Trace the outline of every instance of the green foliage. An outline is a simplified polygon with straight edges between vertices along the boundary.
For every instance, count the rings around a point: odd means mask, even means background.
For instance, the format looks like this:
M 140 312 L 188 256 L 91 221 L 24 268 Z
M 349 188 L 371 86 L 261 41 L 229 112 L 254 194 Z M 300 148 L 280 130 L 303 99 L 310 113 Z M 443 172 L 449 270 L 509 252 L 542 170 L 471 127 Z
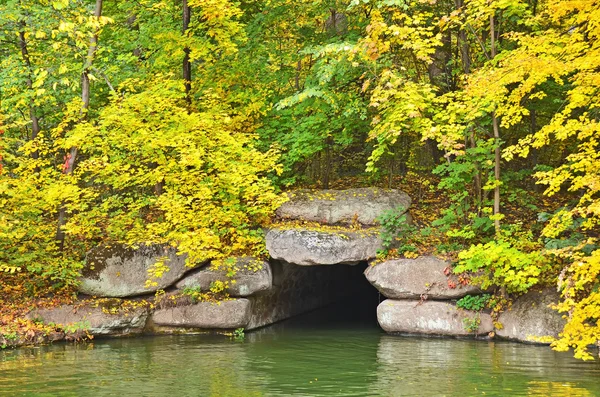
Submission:
M 17 339 L 18 338 L 18 334 L 14 331 L 13 332 L 3 333 L 1 336 L 5 339 L 9 341 L 13 341 Z
M 238 341 L 242 341 L 245 339 L 245 335 L 244 328 L 239 328 L 235 330 L 233 334 L 233 338 Z
M 478 142 L 476 147 L 466 149 L 464 154 L 459 155 L 451 162 L 441 164 L 433 170 L 434 174 L 442 176 L 437 188 L 446 191 L 451 201 L 449 205 L 443 212 L 443 217 L 435 221 L 433 225 L 448 233 L 448 237 L 456 237 L 466 240 L 470 240 L 490 234 L 493 230 L 493 223 L 490 218 L 490 202 L 484 198 L 483 194 L 470 195 L 471 186 L 476 179 L 485 176 L 489 181 L 493 179 L 492 158 L 494 144 L 493 140 Z
M 480 311 L 487 307 L 490 302 L 491 295 L 487 294 L 481 295 L 469 295 L 465 296 L 457 301 L 456 304 L 457 307 L 462 309 L 476 311 Z
M 218 280 L 211 283 L 208 291 L 203 290 L 201 286 L 185 287 L 181 294 L 189 297 L 193 303 L 213 301 L 226 298 L 229 296 L 227 292 L 230 282 L 227 280 Z
M 85 332 L 90 329 L 90 325 L 89 321 L 79 321 L 81 322 L 77 322 L 64 325 L 64 329 L 67 334 L 76 334 L 81 331 Z
M 380 237 L 381 237 L 383 249 L 387 251 L 399 245 L 404 248 L 402 251 L 415 251 L 416 249 L 412 246 L 406 244 L 408 238 L 412 233 L 416 231 L 416 228 L 409 223 L 406 210 L 403 206 L 398 208 L 386 211 L 379 216 L 377 220 L 381 226 Z
M 188 296 L 189 296 L 192 302 L 196 303 L 204 301 L 208 301 L 211 297 L 206 293 L 207 292 L 202 290 L 200 286 L 196 286 L 192 287 L 185 287 L 182 292 L 183 295 Z
M 476 333 L 478 332 L 481 321 L 479 316 L 471 318 L 468 317 L 464 318 L 463 319 L 463 326 L 466 331 L 472 333 Z

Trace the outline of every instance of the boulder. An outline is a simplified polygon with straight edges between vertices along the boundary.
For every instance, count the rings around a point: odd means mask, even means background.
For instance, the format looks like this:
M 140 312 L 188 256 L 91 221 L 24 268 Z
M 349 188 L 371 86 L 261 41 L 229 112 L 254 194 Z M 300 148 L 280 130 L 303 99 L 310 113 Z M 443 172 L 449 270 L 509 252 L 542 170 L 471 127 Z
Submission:
M 403 208 L 403 212 L 407 211 L 411 204 L 411 198 L 403 191 L 390 189 L 368 188 L 359 188 L 344 190 L 300 190 L 288 193 L 289 200 L 277 209 L 276 213 L 279 218 L 284 219 L 312 221 L 327 224 L 352 224 L 357 222 L 363 225 L 375 225 L 379 223 L 375 220 L 383 213 L 389 210 Z
M 301 229 L 270 229 L 266 235 L 266 246 L 269 253 L 272 258 L 303 266 L 314 265 L 353 264 L 375 258 L 377 250 L 381 248 L 381 240 L 377 232 L 372 231 L 342 232 L 331 232 Z
M 249 322 L 251 311 L 251 302 L 247 299 L 242 298 L 238 299 L 228 300 L 217 302 L 200 302 L 195 304 L 189 305 L 178 306 L 156 310 L 151 317 L 151 321 L 154 326 L 170 329 L 178 328 L 187 329 L 217 330 L 245 328 Z M 162 331 L 159 328 L 154 330 Z
M 469 294 L 482 293 L 478 287 L 460 284 L 458 277 L 453 274 L 446 275 L 450 265 L 449 263 L 433 256 L 423 256 L 415 259 L 404 259 L 390 260 L 368 267 L 365 271 L 365 275 L 369 282 L 377 288 L 385 297 L 395 299 L 418 299 L 422 298 L 443 300 L 456 299 Z
M 509 310 L 502 312 L 498 318 L 498 322 L 502 324 L 502 328 L 497 330 L 496 333 L 499 337 L 523 342 L 538 343 L 547 343 L 548 341 L 544 341 L 536 340 L 536 338 L 551 337 L 556 338 L 563 329 L 566 322 L 562 314 L 549 307 L 559 301 L 559 295 L 554 289 L 546 289 L 539 291 L 531 291 L 516 299 Z
M 38 320 L 47 324 L 53 323 L 72 331 L 82 330 L 92 335 L 101 336 L 122 336 L 132 334 L 138 334 L 142 332 L 145 326 L 148 315 L 148 310 L 144 307 L 125 309 L 120 309 L 116 306 L 110 307 L 106 305 L 99 304 L 98 306 L 88 304 L 83 306 L 73 305 L 64 305 L 55 308 L 41 309 L 36 309 L 28 314 L 27 318 L 31 320 Z
M 149 246 L 143 245 L 136 249 L 122 245 L 114 245 L 95 248 L 88 252 L 85 266 L 83 270 L 79 289 L 80 293 L 102 297 L 128 297 L 151 293 L 170 286 L 180 279 L 189 268 L 185 265 L 186 255 L 178 255 L 175 248 L 156 245 Z M 160 279 L 153 279 L 157 285 L 150 287 L 146 287 L 146 281 L 149 277 L 148 270 L 162 258 L 166 258 L 165 264 L 170 268 Z
M 399 333 L 456 336 L 470 336 L 487 334 L 493 330 L 492 318 L 489 314 L 475 312 L 463 310 L 448 302 L 434 301 L 402 300 L 394 300 L 388 299 L 379 304 L 377 311 L 378 322 L 385 331 L 391 333 Z
M 187 274 L 185 277 L 175 284 L 177 288 L 181 289 L 188 288 L 199 288 L 202 292 L 209 291 L 212 283 L 216 281 L 227 281 L 229 286 L 227 290 L 230 296 L 239 297 L 245 297 L 259 293 L 270 289 L 272 285 L 272 274 L 270 265 L 265 261 L 250 257 L 236 258 L 235 268 L 237 273 L 232 277 L 228 278 L 226 269 L 216 269 L 212 266 L 207 266 L 201 269 L 194 270 Z

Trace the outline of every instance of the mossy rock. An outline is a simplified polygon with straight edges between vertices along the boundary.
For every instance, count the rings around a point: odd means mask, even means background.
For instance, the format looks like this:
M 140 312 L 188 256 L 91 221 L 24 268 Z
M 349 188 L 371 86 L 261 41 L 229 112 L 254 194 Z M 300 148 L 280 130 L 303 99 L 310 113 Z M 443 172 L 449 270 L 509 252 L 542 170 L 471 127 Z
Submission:
M 377 218 L 387 211 L 402 209 L 401 212 L 406 212 L 411 204 L 411 198 L 404 191 L 393 189 L 367 188 L 358 188 L 345 190 L 299 190 L 288 193 L 289 200 L 276 210 L 277 217 L 283 220 L 294 220 L 315 222 L 331 225 L 350 225 L 357 224 L 367 226 L 378 225 Z
M 98 247 L 88 252 L 85 265 L 80 282 L 79 291 L 85 294 L 100 297 L 128 297 L 148 294 L 169 287 L 179 280 L 190 268 L 186 266 L 186 256 L 178 254 L 176 249 L 168 246 L 156 245 L 142 245 L 137 248 L 120 245 Z M 148 286 L 146 282 L 149 278 L 149 271 L 160 259 L 165 259 L 165 264 L 170 269 L 157 279 L 153 279 L 153 284 Z

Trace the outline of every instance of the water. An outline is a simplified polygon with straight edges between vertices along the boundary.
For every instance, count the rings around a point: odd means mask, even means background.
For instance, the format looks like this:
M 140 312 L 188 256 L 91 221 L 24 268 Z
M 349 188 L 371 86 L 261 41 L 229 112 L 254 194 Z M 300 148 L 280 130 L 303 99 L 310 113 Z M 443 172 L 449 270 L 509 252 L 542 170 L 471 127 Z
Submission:
M 367 317 L 360 316 L 354 305 L 333 307 L 272 326 L 247 335 L 243 342 L 230 341 L 227 337 L 203 335 L 169 336 L 97 341 L 86 345 L 59 344 L 47 347 L 25 348 L 0 352 L 0 395 L 37 396 L 366 396 L 600 396 L 600 366 L 598 362 L 586 363 L 575 360 L 567 353 L 556 353 L 545 347 L 508 343 L 445 339 L 390 336 L 382 333 L 372 319 L 372 306 Z

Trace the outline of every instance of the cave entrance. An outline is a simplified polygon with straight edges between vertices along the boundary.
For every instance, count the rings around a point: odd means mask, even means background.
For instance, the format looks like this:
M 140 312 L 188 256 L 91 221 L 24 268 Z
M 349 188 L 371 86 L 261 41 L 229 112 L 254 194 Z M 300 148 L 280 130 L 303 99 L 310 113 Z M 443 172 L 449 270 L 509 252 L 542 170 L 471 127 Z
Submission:
M 377 306 L 383 298 L 375 287 L 371 285 L 363 274 L 368 265 L 367 261 L 352 265 L 339 264 L 330 265 L 300 266 L 281 262 L 273 267 L 274 284 L 279 285 L 283 293 L 282 299 L 287 300 L 293 307 L 291 311 L 295 314 L 286 322 L 288 326 L 318 328 L 322 327 L 337 328 L 379 328 L 377 321 Z

